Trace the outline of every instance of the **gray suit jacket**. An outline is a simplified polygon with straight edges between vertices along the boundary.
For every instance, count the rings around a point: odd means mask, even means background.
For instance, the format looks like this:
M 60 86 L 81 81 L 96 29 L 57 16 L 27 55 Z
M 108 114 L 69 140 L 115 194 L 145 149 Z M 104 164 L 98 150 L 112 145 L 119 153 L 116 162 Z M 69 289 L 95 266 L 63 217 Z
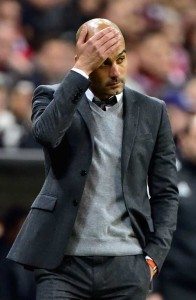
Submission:
M 32 205 L 29 213 L 7 257 L 26 266 L 53 269 L 60 264 L 64 255 L 65 247 L 72 230 L 85 184 L 86 177 L 92 160 L 93 138 L 91 131 L 92 118 L 89 104 L 85 96 L 85 92 L 89 86 L 90 81 L 74 71 L 70 71 L 61 84 L 52 86 L 39 86 L 35 91 L 33 102 L 33 111 L 32 116 L 34 137 L 44 146 L 46 178 L 42 188 Z M 175 148 L 165 106 L 163 101 L 146 96 L 125 87 L 123 100 L 124 104 L 124 121 L 122 155 L 122 182 L 125 205 L 130 217 L 131 223 L 144 252 L 154 259 L 160 269 L 169 250 L 173 232 L 176 226 L 178 199 L 178 192 L 176 184 Z M 149 187 L 150 199 L 147 192 L 147 182 Z

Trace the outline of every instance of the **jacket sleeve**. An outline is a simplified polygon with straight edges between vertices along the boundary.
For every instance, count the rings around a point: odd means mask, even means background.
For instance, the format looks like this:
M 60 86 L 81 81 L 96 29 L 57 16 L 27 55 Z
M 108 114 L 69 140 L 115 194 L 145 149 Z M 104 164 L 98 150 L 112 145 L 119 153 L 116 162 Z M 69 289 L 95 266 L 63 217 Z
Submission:
M 40 86 L 35 89 L 32 105 L 32 128 L 33 134 L 37 140 L 40 144 L 47 145 L 53 148 L 57 147 L 60 143 L 66 131 L 70 126 L 75 112 L 78 104 L 85 92 L 89 88 L 90 81 L 83 76 L 71 70 L 64 79 L 59 86 L 56 91 L 50 86 Z
M 150 233 L 149 239 L 144 251 L 147 254 L 156 262 L 159 270 L 162 266 L 170 247 L 173 233 L 176 228 L 177 218 L 178 200 L 177 175 L 175 153 L 175 147 L 165 104 L 163 102 L 162 109 L 162 114 L 154 152 L 150 164 L 148 176 L 148 181 L 150 196 L 150 200 L 153 223 L 154 223 L 154 233 Z

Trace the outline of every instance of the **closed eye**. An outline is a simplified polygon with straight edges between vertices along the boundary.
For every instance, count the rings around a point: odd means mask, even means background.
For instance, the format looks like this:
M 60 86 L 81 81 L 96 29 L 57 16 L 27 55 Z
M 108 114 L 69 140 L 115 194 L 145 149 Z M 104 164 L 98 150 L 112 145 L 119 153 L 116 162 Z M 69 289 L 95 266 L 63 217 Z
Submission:
M 111 65 L 111 61 L 108 59 L 106 59 L 102 64 L 102 66 L 107 66 Z

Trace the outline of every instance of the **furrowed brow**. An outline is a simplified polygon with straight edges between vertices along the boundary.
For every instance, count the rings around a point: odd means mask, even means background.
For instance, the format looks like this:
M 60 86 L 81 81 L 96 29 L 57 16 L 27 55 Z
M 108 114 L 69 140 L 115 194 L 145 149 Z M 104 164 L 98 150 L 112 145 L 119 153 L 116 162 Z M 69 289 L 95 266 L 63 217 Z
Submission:
M 125 52 L 126 54 L 126 52 L 125 48 L 122 52 L 117 55 L 117 57 L 118 57 L 124 54 Z

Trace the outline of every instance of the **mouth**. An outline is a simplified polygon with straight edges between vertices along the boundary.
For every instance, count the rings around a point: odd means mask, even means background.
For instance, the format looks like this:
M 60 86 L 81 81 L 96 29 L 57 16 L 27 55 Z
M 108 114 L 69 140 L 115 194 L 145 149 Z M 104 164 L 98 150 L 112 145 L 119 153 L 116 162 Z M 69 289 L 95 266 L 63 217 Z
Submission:
M 122 83 L 120 82 L 113 82 L 115 83 L 111 83 L 106 86 L 110 87 L 117 87 Z

